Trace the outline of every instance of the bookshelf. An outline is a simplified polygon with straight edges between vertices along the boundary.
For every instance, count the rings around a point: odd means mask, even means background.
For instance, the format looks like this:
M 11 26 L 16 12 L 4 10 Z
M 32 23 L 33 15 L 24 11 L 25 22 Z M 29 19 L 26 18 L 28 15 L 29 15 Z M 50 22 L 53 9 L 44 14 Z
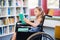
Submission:
M 0 0 L 0 37 L 1 37 L 12 34 L 15 32 L 16 22 L 19 21 L 19 13 L 23 12 L 26 16 L 28 9 L 28 0 Z

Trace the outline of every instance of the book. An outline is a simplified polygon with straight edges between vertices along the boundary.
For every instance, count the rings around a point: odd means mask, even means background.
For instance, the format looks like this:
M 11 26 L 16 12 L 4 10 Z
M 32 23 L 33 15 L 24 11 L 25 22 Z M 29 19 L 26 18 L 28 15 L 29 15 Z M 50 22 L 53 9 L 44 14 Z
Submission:
M 8 15 L 10 15 L 10 8 L 8 8 Z
M 14 25 L 10 25 L 9 28 L 9 32 L 14 32 Z
M 12 32 L 12 25 L 10 25 L 9 28 L 9 32 Z
M 26 12 L 26 8 L 24 6 L 23 10 L 25 14 Z
M 0 7 L 1 5 L 1 1 L 3 0 L 0 0 Z
M 7 26 L 3 27 L 3 34 L 6 34 L 7 32 Z
M 9 4 L 10 7 L 12 4 L 12 0 L 8 0 Z
M 15 18 L 10 18 L 10 22 L 11 24 L 15 22 L 14 19 Z
M 0 27 L 0 36 L 2 33 L 2 27 Z
M 20 12 L 20 8 L 18 6 L 16 9 L 16 14 L 19 14 Z
M 16 2 L 16 6 L 21 6 L 22 2 L 21 0 L 17 0 Z
M 8 18 L 8 22 L 9 24 L 13 24 L 15 21 L 15 19 L 13 18 Z
M 25 20 L 24 22 L 24 18 L 25 18 L 23 13 L 20 13 L 19 16 L 19 20 L 20 22 L 21 20 L 22 24 L 26 24 Z
M 3 20 L 0 19 L 0 25 L 3 25 Z
M 5 18 L 3 18 L 2 21 L 2 25 L 7 25 L 8 24 L 8 20 Z

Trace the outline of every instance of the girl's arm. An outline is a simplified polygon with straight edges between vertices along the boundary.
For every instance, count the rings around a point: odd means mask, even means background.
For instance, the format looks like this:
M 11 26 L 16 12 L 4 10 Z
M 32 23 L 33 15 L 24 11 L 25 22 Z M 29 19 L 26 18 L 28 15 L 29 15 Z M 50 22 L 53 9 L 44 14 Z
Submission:
M 25 18 L 24 17 L 25 22 L 30 25 L 34 27 L 36 27 L 41 23 L 39 22 L 43 19 L 39 19 L 38 18 L 37 23 L 33 23 L 27 19 Z

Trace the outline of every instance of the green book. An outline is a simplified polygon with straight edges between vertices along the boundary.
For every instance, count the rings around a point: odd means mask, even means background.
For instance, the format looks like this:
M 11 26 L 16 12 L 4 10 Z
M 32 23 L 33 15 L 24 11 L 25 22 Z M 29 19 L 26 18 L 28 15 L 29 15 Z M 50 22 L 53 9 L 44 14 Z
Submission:
M 22 23 L 22 24 L 26 24 L 25 20 L 24 22 L 24 17 L 23 13 L 20 13 L 19 16 L 19 21 L 23 22 Z

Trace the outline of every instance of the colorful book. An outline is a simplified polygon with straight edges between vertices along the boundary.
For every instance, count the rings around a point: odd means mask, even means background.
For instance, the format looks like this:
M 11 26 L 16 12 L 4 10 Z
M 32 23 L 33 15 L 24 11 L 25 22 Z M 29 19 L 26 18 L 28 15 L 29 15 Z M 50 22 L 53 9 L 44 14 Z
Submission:
M 26 24 L 24 20 L 24 16 L 23 13 L 20 13 L 19 16 L 19 21 L 23 22 L 22 23 L 22 24 Z

